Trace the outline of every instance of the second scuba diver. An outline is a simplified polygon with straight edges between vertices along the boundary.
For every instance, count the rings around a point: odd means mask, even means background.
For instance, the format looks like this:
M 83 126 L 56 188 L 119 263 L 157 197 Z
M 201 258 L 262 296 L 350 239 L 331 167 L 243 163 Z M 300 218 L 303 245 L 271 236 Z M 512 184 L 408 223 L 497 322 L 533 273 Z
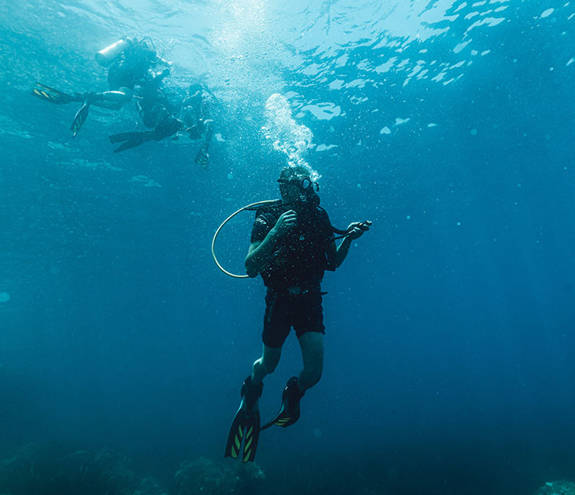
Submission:
M 152 75 L 152 69 L 159 64 L 168 65 L 166 61 L 157 56 L 156 52 L 146 40 L 124 38 L 103 49 L 96 54 L 96 59 L 99 64 L 108 68 L 108 77 L 109 91 L 99 92 L 75 93 L 71 94 L 65 93 L 40 83 L 36 83 L 33 89 L 33 94 L 54 104 L 82 103 L 79 109 L 76 113 L 71 128 L 73 135 L 77 135 L 87 118 L 91 105 L 117 110 L 132 99 L 134 88 Z
M 71 125 L 72 134 L 76 136 L 87 118 L 91 105 L 117 110 L 130 101 L 135 100 L 143 123 L 150 130 L 123 132 L 109 136 L 111 143 L 119 145 L 113 151 L 121 152 L 150 141 L 159 141 L 175 135 L 181 131 L 185 132 L 191 140 L 203 140 L 194 160 L 198 164 L 207 167 L 209 159 L 208 149 L 213 135 L 213 120 L 209 117 L 211 92 L 204 90 L 201 84 L 192 84 L 184 98 L 173 95 L 162 86 L 164 78 L 170 74 L 169 63 L 158 56 L 151 44 L 145 39 L 140 40 L 128 38 L 124 38 L 97 52 L 95 59 L 100 65 L 108 68 L 108 77 L 109 91 L 99 92 L 76 93 L 68 94 L 37 82 L 33 89 L 33 94 L 54 104 L 82 103 Z M 159 65 L 161 70 L 155 70 Z
M 241 402 L 229 432 L 224 456 L 240 458 L 245 462 L 254 460 L 260 431 L 272 426 L 286 427 L 295 423 L 300 415 L 300 401 L 306 391 L 319 381 L 322 373 L 324 349 L 324 332 L 321 283 L 325 270 L 335 270 L 345 259 L 352 242 L 369 229 L 371 222 L 353 222 L 345 231 L 342 242 L 338 245 L 326 211 L 319 206 L 318 183 L 313 181 L 307 168 L 297 166 L 283 168 L 278 181 L 282 199 L 273 205 L 260 207 L 257 211 L 245 264 L 249 277 L 255 277 L 260 274 L 267 288 L 263 333 L 263 351 L 261 357 L 254 362 L 251 374 L 245 379 L 241 388 Z M 258 401 L 262 393 L 264 377 L 274 371 L 279 362 L 283 344 L 293 326 L 299 341 L 303 360 L 303 368 L 299 375 L 289 379 L 283 391 L 280 411 L 274 419 L 261 427 Z

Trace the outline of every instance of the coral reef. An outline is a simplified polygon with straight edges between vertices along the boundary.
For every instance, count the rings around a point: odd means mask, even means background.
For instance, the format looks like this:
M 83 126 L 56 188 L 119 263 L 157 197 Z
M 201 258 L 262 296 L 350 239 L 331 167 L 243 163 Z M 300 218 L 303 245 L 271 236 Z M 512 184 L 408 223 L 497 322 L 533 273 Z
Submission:
M 92 452 L 82 450 L 63 455 L 55 449 L 33 445 L 27 445 L 11 458 L 0 461 L 0 493 L 8 495 L 76 495 L 80 493 L 84 495 L 167 495 L 154 480 L 137 476 L 131 468 L 127 458 L 117 453 L 107 450 Z
M 547 482 L 541 487 L 537 490 L 536 495 L 575 495 L 575 483 L 567 481 L 555 481 L 551 482 Z
M 228 460 L 215 461 L 201 457 L 195 460 L 183 462 L 175 476 L 175 495 L 232 495 L 257 494 L 262 487 L 262 483 L 265 478 L 263 471 L 254 463 L 243 464 Z
M 135 472 L 127 458 L 119 453 L 109 450 L 88 451 L 80 450 L 66 454 L 55 448 L 31 444 L 22 448 L 12 457 L 0 461 L 0 495 L 167 495 L 168 493 L 155 479 L 143 476 Z M 265 477 L 263 471 L 253 463 L 245 464 L 223 459 L 216 461 L 201 457 L 194 460 L 183 462 L 177 471 L 173 480 L 173 488 L 170 493 L 174 495 L 255 495 L 261 490 Z

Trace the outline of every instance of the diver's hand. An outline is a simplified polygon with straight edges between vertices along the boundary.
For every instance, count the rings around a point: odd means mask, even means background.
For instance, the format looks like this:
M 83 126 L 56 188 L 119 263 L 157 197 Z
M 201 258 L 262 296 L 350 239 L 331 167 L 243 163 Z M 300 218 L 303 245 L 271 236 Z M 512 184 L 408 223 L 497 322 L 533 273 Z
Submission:
M 282 237 L 294 228 L 297 224 L 297 213 L 293 210 L 288 210 L 281 215 L 278 219 L 272 230 L 277 237 Z
M 372 223 L 372 222 L 368 220 L 364 222 L 353 222 L 348 226 L 347 231 L 346 237 L 352 240 L 357 239 L 362 236 L 364 232 L 368 231 Z
M 202 166 L 204 168 L 208 166 L 209 158 L 209 153 L 208 153 L 206 148 L 202 147 L 198 152 L 195 158 L 195 163 Z

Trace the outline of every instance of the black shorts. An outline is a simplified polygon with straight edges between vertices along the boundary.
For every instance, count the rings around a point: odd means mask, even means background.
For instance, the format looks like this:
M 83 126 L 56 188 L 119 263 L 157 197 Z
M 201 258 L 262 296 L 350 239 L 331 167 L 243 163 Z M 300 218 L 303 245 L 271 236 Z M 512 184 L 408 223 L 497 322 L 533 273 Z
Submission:
M 325 328 L 323 322 L 322 294 L 318 291 L 300 295 L 292 295 L 286 292 L 276 292 L 269 289 L 266 296 L 266 307 L 264 319 L 263 342 L 266 346 L 277 348 L 282 346 L 290 331 L 292 326 L 298 338 L 305 333 L 312 332 L 325 333 Z

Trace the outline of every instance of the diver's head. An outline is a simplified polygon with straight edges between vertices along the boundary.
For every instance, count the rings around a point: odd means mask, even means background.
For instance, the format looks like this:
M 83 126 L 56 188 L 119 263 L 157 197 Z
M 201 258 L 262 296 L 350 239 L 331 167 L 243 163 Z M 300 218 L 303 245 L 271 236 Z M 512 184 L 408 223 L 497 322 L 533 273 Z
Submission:
M 132 59 L 134 63 L 138 63 L 144 66 L 151 66 L 157 63 L 158 61 L 157 53 L 150 40 L 146 38 L 140 39 L 134 39 L 136 38 L 130 40 L 129 48 L 125 54 Z
M 297 166 L 287 166 L 282 169 L 278 180 L 282 201 L 287 204 L 296 204 L 310 206 L 315 206 L 319 205 L 319 198 L 317 194 L 319 187 L 318 183 L 311 179 L 310 169 L 299 165 Z

